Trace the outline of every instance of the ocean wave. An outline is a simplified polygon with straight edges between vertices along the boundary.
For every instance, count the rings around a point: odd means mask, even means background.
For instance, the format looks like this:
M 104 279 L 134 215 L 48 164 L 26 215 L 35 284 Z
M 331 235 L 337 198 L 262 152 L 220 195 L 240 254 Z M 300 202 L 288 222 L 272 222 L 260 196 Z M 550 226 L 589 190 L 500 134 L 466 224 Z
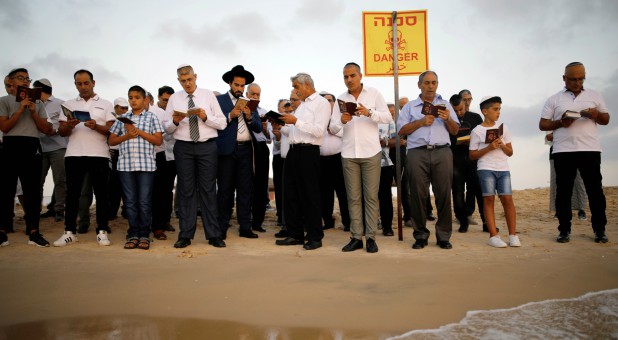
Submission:
M 603 291 L 588 293 L 579 297 L 570 299 L 557 299 L 528 303 L 514 308 L 479 311 L 470 311 L 460 322 L 443 326 L 437 329 L 427 330 L 415 330 L 388 339 L 394 340 L 423 339 L 558 339 L 618 339 L 618 289 L 612 289 Z

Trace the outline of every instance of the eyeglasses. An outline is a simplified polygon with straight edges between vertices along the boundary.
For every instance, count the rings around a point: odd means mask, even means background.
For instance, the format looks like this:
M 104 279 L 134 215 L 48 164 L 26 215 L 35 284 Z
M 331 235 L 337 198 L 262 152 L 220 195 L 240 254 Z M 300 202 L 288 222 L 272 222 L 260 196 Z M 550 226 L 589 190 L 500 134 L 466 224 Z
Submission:
M 565 75 L 565 79 L 570 82 L 582 82 L 586 79 L 585 77 L 579 78 L 574 78 L 566 77 Z
M 24 81 L 28 83 L 29 83 L 33 80 L 30 78 L 26 77 L 19 75 L 21 76 L 15 76 L 11 79 L 16 79 L 20 81 Z

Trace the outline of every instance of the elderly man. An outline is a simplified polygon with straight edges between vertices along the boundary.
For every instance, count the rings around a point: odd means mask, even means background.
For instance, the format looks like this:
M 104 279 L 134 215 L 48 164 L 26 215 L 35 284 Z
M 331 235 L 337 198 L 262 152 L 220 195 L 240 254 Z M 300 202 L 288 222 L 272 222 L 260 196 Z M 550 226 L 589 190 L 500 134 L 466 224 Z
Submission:
M 254 76 L 241 65 L 237 65 L 223 75 L 222 79 L 229 85 L 229 91 L 216 97 L 228 123 L 226 128 L 218 132 L 217 146 L 218 152 L 217 196 L 219 208 L 219 227 L 222 231 L 225 239 L 233 207 L 234 192 L 236 189 L 236 206 L 237 220 L 239 224 L 239 236 L 247 238 L 258 238 L 258 235 L 252 232 L 251 215 L 251 206 L 253 190 L 254 164 L 254 156 L 253 145 L 256 141 L 254 135 L 249 131 L 262 132 L 262 125 L 257 111 L 251 112 L 248 106 L 240 107 L 237 103 L 242 96 L 246 85 L 254 82 Z
M 39 232 L 41 192 L 40 193 L 42 160 L 39 132 L 49 135 L 56 134 L 47 120 L 47 115 L 42 104 L 28 95 L 18 98 L 12 94 L 0 98 L 0 129 L 3 133 L 3 140 L 1 157 L 2 167 L 1 173 L 3 183 L 0 192 L 0 246 L 8 245 L 8 238 L 5 233 L 12 227 L 12 223 L 15 193 L 18 179 L 21 181 L 25 204 L 24 208 L 25 214 L 26 232 L 29 236 L 29 244 L 41 247 L 49 247 L 49 242 L 44 239 Z M 20 86 L 29 88 L 31 80 L 28 71 L 22 67 L 11 71 L 8 76 L 13 91 L 19 92 Z
M 459 121 L 449 102 L 436 92 L 438 87 L 438 76 L 434 71 L 428 70 L 419 75 L 418 86 L 421 91 L 419 97 L 405 105 L 398 119 L 399 135 L 407 135 L 407 165 L 409 170 L 413 225 L 415 242 L 411 248 L 416 249 L 422 249 L 427 245 L 430 232 L 426 226 L 426 202 L 430 183 L 432 185 L 438 213 L 438 219 L 436 223 L 436 236 L 438 246 L 443 249 L 452 249 L 450 239 L 452 230 L 451 187 L 453 172 L 453 162 L 449 135 L 456 135 L 459 129 Z M 425 103 L 438 106 L 437 116 L 430 114 L 424 115 L 422 109 Z
M 583 86 L 586 74 L 584 65 L 580 62 L 572 62 L 565 67 L 563 78 L 565 87 L 547 100 L 542 111 L 539 127 L 542 131 L 553 131 L 553 155 L 557 186 L 556 211 L 559 222 L 557 242 L 566 244 L 570 239 L 572 213 L 571 208 L 571 199 L 575 177 L 578 169 L 588 195 L 592 227 L 594 234 L 594 243 L 607 243 L 609 238 L 605 235 L 606 217 L 606 201 L 602 186 L 601 163 L 601 148 L 598 133 L 598 125 L 608 125 L 610 117 L 605 101 L 601 94 Z M 567 111 L 571 111 L 581 118 L 568 118 L 564 116 Z
M 286 125 L 286 133 L 288 137 L 290 146 L 284 166 L 284 198 L 285 220 L 287 230 L 290 236 L 282 240 L 277 240 L 276 244 L 281 246 L 292 245 L 302 245 L 307 250 L 312 250 L 322 247 L 323 232 L 321 222 L 320 166 L 320 154 L 319 148 L 328 125 L 331 112 L 330 104 L 315 91 L 314 82 L 310 75 L 305 73 L 299 73 L 291 78 L 293 87 L 302 103 L 296 110 L 295 115 L 284 115 L 282 119 Z M 306 242 L 304 242 L 306 232 Z
M 378 193 L 380 182 L 382 149 L 380 143 L 380 135 L 378 124 L 390 124 L 393 120 L 383 96 L 374 88 L 365 86 L 362 82 L 362 76 L 360 66 L 355 63 L 347 63 L 343 69 L 343 79 L 348 90 L 338 96 L 339 101 L 357 103 L 355 112 L 341 112 L 338 104 L 334 108 L 334 112 L 330 121 L 330 132 L 336 133 L 343 129 L 343 142 L 341 152 L 351 223 L 351 240 L 341 251 L 348 252 L 363 248 L 362 236 L 366 236 L 366 252 L 373 253 L 379 251 L 375 239 L 379 215 L 379 206 Z
M 175 140 L 174 153 L 177 169 L 177 195 L 179 195 L 179 208 L 180 216 L 178 241 L 174 244 L 174 248 L 184 248 L 190 245 L 196 231 L 197 213 L 197 205 L 200 204 L 202 221 L 208 243 L 216 247 L 225 247 L 222 231 L 219 227 L 218 220 L 216 189 L 216 177 L 218 165 L 218 156 L 216 140 L 218 135 L 218 130 L 222 130 L 226 127 L 227 123 L 215 96 L 213 92 L 207 89 L 197 88 L 197 76 L 190 65 L 182 64 L 177 69 L 178 80 L 183 89 L 170 96 L 166 109 L 167 118 L 163 123 L 165 133 L 173 134 Z

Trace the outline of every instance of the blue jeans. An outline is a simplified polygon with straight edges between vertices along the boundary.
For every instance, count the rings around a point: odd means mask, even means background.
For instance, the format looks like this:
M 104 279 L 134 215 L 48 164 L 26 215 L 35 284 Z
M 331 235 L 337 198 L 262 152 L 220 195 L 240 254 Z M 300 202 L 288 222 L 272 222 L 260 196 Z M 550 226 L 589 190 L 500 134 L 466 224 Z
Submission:
M 493 196 L 497 193 L 499 196 L 504 195 L 512 195 L 512 189 L 511 187 L 510 172 L 508 171 L 477 170 L 480 183 L 482 195 L 485 196 Z
M 127 239 L 136 238 L 148 238 L 150 234 L 150 227 L 152 218 L 151 209 L 152 189 L 155 176 L 155 172 L 135 171 L 119 171 L 120 181 L 124 195 L 124 204 L 129 224 L 129 228 L 127 234 Z

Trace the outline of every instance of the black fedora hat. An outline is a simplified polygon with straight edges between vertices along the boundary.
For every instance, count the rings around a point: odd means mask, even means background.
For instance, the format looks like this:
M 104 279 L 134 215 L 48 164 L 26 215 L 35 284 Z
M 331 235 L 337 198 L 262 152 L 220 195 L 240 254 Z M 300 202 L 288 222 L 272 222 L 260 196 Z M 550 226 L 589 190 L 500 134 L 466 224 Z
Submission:
M 246 85 L 253 83 L 254 79 L 254 76 L 248 71 L 246 71 L 242 65 L 238 65 L 234 67 L 229 71 L 223 74 L 222 78 L 224 82 L 229 83 L 233 80 L 234 77 L 241 77 L 245 78 L 246 82 Z

